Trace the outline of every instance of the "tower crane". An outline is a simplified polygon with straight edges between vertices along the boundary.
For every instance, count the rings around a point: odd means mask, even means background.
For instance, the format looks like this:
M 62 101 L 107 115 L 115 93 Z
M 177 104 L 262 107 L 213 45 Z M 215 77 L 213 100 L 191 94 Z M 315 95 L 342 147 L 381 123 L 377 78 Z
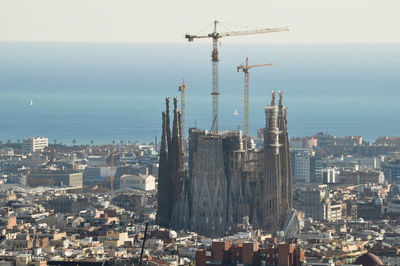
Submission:
M 212 119 L 212 123 L 211 132 L 215 133 L 218 132 L 218 97 L 219 93 L 218 82 L 218 61 L 219 61 L 217 45 L 218 43 L 218 39 L 225 37 L 247 35 L 269 33 L 286 31 L 290 30 L 286 27 L 274 28 L 268 28 L 253 30 L 238 31 L 224 32 L 217 32 L 217 27 L 218 21 L 214 21 L 214 31 L 207 35 L 194 35 L 186 34 L 185 37 L 190 42 L 194 41 L 194 39 L 207 38 L 212 38 L 213 42 L 213 48 L 211 56 L 212 66 Z
M 185 140 L 184 134 L 185 130 L 185 90 L 188 86 L 187 82 L 185 85 L 184 80 L 182 80 L 182 85 L 178 87 L 178 89 L 181 93 L 181 113 L 182 111 L 181 120 L 181 125 L 182 129 L 180 133 L 181 133 L 181 137 L 184 142 Z
M 110 153 L 111 161 L 111 167 L 110 184 L 110 189 L 112 193 L 114 190 L 114 172 L 113 174 L 114 168 L 114 145 L 111 150 L 111 155 Z
M 249 138 L 249 69 L 257 67 L 271 66 L 275 65 L 274 63 L 260 64 L 253 65 L 249 66 L 248 63 L 248 59 L 246 56 L 246 63 L 244 66 L 243 64 L 237 67 L 237 72 L 243 71 L 244 73 L 244 135 Z

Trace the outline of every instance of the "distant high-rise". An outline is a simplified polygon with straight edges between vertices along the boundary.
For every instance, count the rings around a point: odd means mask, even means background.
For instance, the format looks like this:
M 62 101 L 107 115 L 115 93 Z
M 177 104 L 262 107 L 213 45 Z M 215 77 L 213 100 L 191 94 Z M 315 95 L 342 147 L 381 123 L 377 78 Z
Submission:
M 163 130 L 160 151 L 160 161 L 158 191 L 158 207 L 157 220 L 160 225 L 180 229 L 192 230 L 207 236 L 218 236 L 234 230 L 236 225 L 242 222 L 244 217 L 248 217 L 253 226 L 272 232 L 281 229 L 287 217 L 292 215 L 292 180 L 287 123 L 287 109 L 282 106 L 283 93 L 280 93 L 279 107 L 275 105 L 275 92 L 270 105 L 265 106 L 266 125 L 263 134 L 264 144 L 261 149 L 255 148 L 254 142 L 248 137 L 242 137 L 241 131 L 231 131 L 212 133 L 196 128 L 191 128 L 189 134 L 189 167 L 187 173 L 183 165 L 183 145 L 180 135 L 181 126 L 175 100 L 174 120 L 171 140 L 168 139 L 169 106 L 167 98 L 167 111 L 163 113 Z
M 315 157 L 315 153 L 312 149 L 304 148 L 291 148 L 291 160 L 293 168 L 293 176 L 296 182 L 304 182 L 306 183 L 315 182 L 315 163 L 316 159 Z
M 48 148 L 48 138 L 38 137 L 31 137 L 27 138 L 24 138 L 22 142 L 22 152 L 25 153 L 29 153 L 39 151 L 43 151 L 47 146 Z

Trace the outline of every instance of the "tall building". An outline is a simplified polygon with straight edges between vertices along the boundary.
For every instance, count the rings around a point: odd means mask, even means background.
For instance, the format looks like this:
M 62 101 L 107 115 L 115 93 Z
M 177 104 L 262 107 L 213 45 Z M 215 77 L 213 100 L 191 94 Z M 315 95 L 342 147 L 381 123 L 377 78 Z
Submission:
M 322 170 L 322 183 L 325 184 L 332 184 L 339 183 L 339 177 L 340 171 L 338 171 L 336 167 L 328 167 Z
M 280 229 L 291 212 L 292 204 L 292 179 L 286 116 L 287 112 L 282 103 L 283 94 L 280 93 L 279 107 L 275 105 L 275 92 L 270 105 L 265 106 L 265 127 L 263 131 L 264 142 L 262 148 L 255 148 L 254 143 L 251 138 L 242 137 L 241 131 L 210 132 L 193 127 L 189 131 L 189 167 L 186 172 L 183 163 L 183 146 L 180 134 L 181 127 L 180 114 L 177 110 L 176 98 L 174 102 L 174 113 L 173 132 L 171 137 L 169 125 L 169 100 L 167 99 L 166 112 L 163 112 L 163 127 L 160 152 L 158 191 L 158 205 L 157 220 L 160 225 L 180 229 L 192 230 L 207 236 L 218 236 L 234 230 L 236 225 L 242 222 L 244 217 L 248 217 L 253 226 L 273 232 Z
M 75 187 L 79 188 L 83 187 L 83 174 L 78 172 L 62 171 L 37 171 L 39 172 L 34 172 L 30 174 L 27 179 L 27 184 L 30 186 L 51 185 L 60 186 L 64 186 Z
M 315 182 L 315 153 L 312 149 L 296 148 L 291 148 L 291 160 L 293 167 L 293 177 L 295 181 L 300 182 L 310 183 L 311 182 Z
M 48 148 L 48 138 L 36 137 L 30 137 L 28 138 L 24 138 L 22 142 L 22 153 L 30 153 L 38 151 L 43 151 L 47 146 Z
M 300 192 L 300 196 L 298 200 L 294 202 L 296 210 L 304 211 L 305 217 L 310 217 L 316 220 L 321 221 L 336 221 L 341 219 L 342 209 L 342 204 L 334 202 L 331 198 L 330 192 L 327 185 L 320 185 L 316 187 L 309 187 L 305 188 Z

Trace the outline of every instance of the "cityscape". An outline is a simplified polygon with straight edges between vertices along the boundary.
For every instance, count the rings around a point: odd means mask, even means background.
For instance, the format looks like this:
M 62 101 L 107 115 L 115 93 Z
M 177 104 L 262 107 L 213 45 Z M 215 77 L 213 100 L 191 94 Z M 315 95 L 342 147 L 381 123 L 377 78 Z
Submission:
M 352 25 L 344 36 L 329 28 L 313 40 L 305 29 L 313 19 L 303 21 L 296 12 L 286 10 L 288 3 L 273 4 L 293 26 L 265 27 L 236 25 L 213 19 L 206 28 L 177 36 L 176 32 L 183 33 L 182 26 L 194 27 L 194 22 L 176 23 L 167 15 L 197 7 L 199 11 L 192 15 L 195 22 L 201 24 L 209 17 L 199 15 L 209 7 L 193 4 L 185 7 L 173 0 L 156 8 L 146 3 L 134 4 L 118 0 L 113 5 L 104 1 L 83 3 L 59 0 L 64 9 L 58 9 L 48 0 L 38 0 L 37 6 L 22 0 L 27 6 L 0 2 L 0 22 L 9 23 L 10 29 L 0 29 L 0 89 L 5 106 L 0 105 L 0 195 L 0 266 L 95 265 L 172 265 L 275 265 L 279 266 L 400 265 L 400 132 L 397 125 L 398 107 L 397 46 L 400 41 L 391 34 L 382 34 L 384 46 L 368 45 L 380 41 L 369 36 L 379 33 L 355 35 Z M 304 69 L 287 68 L 297 60 L 289 51 L 296 47 L 308 47 L 310 56 L 322 46 L 331 53 L 318 61 L 302 62 Z M 327 18 L 316 29 L 331 25 L 331 15 L 342 8 L 331 3 L 327 10 L 314 0 L 304 0 L 306 5 L 292 4 L 304 12 L 314 5 Z M 268 10 L 271 20 L 250 20 L 269 5 L 252 2 L 249 6 L 257 8 L 241 19 L 235 14 L 236 22 L 243 24 L 244 20 L 279 25 L 283 20 Z M 369 61 L 354 61 L 360 51 L 364 57 L 376 49 L 375 58 L 390 56 L 391 65 L 384 67 L 384 59 L 361 71 L 356 67 Z M 348 6 L 339 25 L 343 29 L 351 22 L 357 25 L 353 15 L 358 6 Z M 102 46 L 107 42 L 108 50 L 121 50 L 119 61 L 107 61 Z M 366 22 L 380 5 L 371 1 L 365 13 L 356 17 Z M 334 72 L 340 51 L 347 58 L 344 72 Z M 126 38 L 125 20 L 136 23 L 132 29 L 137 38 Z M 384 80 L 388 72 L 393 78 L 377 86 L 367 80 Z M 20 15 L 30 8 L 42 14 L 34 17 Z M 249 8 L 232 4 L 231 11 L 236 14 Z M 328 77 L 321 62 L 326 60 L 333 73 Z M 230 17 L 217 2 L 215 7 L 222 17 Z M 171 61 L 173 57 L 187 60 L 183 66 Z M 203 42 L 208 55 L 197 48 L 197 42 Z M 143 12 L 127 13 L 128 8 L 139 7 Z M 230 39 L 248 44 L 225 45 Z M 259 51 L 268 51 L 272 60 L 267 60 Z M 123 60 L 136 59 L 133 68 Z M 243 62 L 232 63 L 240 53 Z M 329 39 L 329 29 L 338 42 Z M 76 43 L 82 43 L 86 48 L 80 51 Z M 100 32 L 98 21 L 106 28 Z M 272 47 L 264 42 L 277 42 Z M 206 71 L 198 65 L 207 64 Z M 34 30 L 29 22 L 37 23 Z M 16 98 L 24 107 L 15 104 Z

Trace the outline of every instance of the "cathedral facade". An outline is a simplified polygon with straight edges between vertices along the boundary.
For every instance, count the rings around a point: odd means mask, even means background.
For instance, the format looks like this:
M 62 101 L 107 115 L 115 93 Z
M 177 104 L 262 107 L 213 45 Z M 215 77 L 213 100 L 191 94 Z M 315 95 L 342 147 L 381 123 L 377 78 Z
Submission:
M 163 126 L 160 150 L 157 221 L 161 226 L 194 231 L 202 235 L 211 236 L 220 236 L 230 232 L 234 232 L 236 225 L 241 223 L 246 216 L 253 226 L 271 232 L 280 231 L 292 212 L 292 181 L 287 124 L 287 110 L 282 103 L 283 93 L 279 93 L 279 104 L 275 105 L 275 95 L 273 91 L 271 105 L 265 106 L 265 126 L 263 134 L 264 139 L 263 148 L 255 148 L 254 143 L 248 136 L 242 136 L 241 131 L 229 131 L 212 133 L 196 128 L 190 128 L 189 133 L 189 166 L 187 171 L 184 166 L 184 154 L 183 141 L 181 137 L 181 115 L 177 108 L 177 98 L 174 99 L 174 118 L 171 135 L 169 115 L 169 99 L 166 100 L 166 110 L 163 114 Z

